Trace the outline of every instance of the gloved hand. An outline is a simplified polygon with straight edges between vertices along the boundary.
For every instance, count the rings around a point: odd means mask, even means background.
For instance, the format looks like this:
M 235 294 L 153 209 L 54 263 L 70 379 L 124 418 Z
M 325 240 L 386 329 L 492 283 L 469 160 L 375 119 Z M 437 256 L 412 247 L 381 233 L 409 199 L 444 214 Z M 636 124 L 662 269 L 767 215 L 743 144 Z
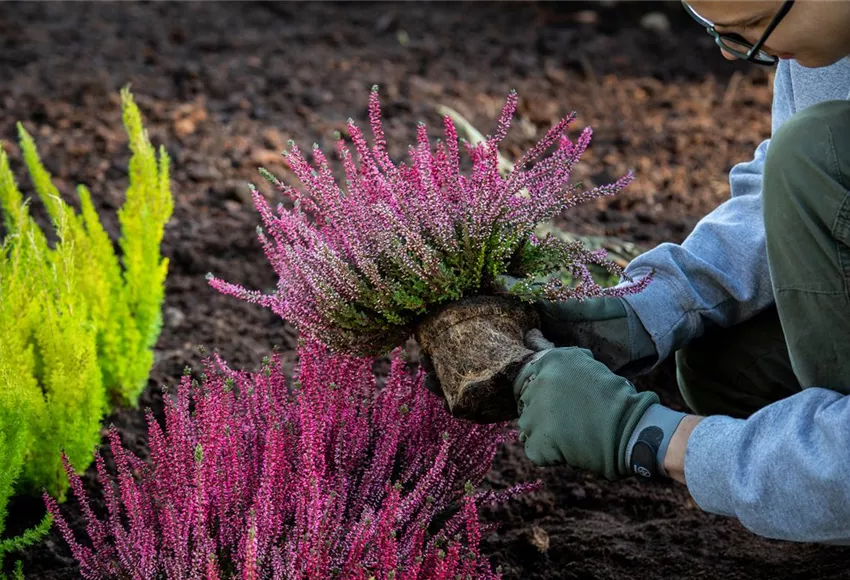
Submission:
M 579 347 L 590 350 L 596 359 L 618 374 L 631 377 L 648 370 L 659 360 L 654 342 L 634 311 L 624 299 L 615 297 L 603 297 L 583 300 L 550 301 L 543 299 L 536 301 L 535 306 L 540 316 L 540 329 L 545 337 L 554 342 L 556 346 Z M 505 275 L 501 280 L 506 292 L 519 280 Z
M 536 329 L 526 335 L 526 346 L 537 351 L 518 374 L 514 382 L 514 393 L 518 402 L 520 439 L 530 460 L 540 465 L 568 464 L 574 467 L 587 469 L 614 480 L 637 472 L 647 477 L 658 473 L 663 476 L 663 457 L 670 438 L 684 415 L 659 405 L 657 394 L 650 392 L 639 393 L 628 380 L 614 374 L 602 363 L 594 359 L 589 350 L 575 347 L 557 348 Z

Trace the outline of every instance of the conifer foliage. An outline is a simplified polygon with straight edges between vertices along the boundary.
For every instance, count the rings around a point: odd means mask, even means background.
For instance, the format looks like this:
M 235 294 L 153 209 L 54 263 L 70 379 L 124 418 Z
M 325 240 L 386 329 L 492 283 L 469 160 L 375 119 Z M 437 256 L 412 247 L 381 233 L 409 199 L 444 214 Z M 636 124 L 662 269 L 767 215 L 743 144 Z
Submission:
M 135 404 L 153 364 L 152 347 L 159 333 L 167 261 L 160 254 L 160 241 L 173 207 L 168 175 L 169 160 L 162 149 L 157 157 L 143 128 L 140 113 L 128 89 L 122 91 L 123 119 L 130 143 L 129 185 L 123 207 L 119 210 L 121 259 L 101 224 L 87 188 L 78 187 L 80 214 L 63 200 L 41 161 L 33 139 L 19 124 L 20 146 L 35 192 L 48 211 L 57 239 L 52 244 L 30 215 L 29 207 L 16 183 L 6 154 L 0 147 L 0 203 L 6 235 L 0 247 L 0 459 L 0 521 L 5 517 L 7 499 L 14 493 L 47 491 L 62 499 L 69 483 L 62 462 L 62 450 L 77 469 L 84 470 L 92 461 L 94 448 L 100 441 L 101 419 L 113 403 Z

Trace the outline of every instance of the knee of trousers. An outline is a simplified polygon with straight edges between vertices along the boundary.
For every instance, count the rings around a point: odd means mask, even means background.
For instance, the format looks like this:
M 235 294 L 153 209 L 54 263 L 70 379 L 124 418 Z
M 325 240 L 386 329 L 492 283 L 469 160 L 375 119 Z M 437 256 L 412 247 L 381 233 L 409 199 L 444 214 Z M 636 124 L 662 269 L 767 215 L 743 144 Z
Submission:
M 841 175 L 835 159 L 850 159 L 850 140 L 845 136 L 850 135 L 850 101 L 826 101 L 809 107 L 795 114 L 779 127 L 771 138 L 766 156 L 764 169 L 765 189 L 763 195 L 765 226 L 768 236 L 774 233 L 788 237 L 788 232 L 804 225 L 799 219 L 800 213 L 818 214 L 811 209 L 824 200 L 818 187 L 805 185 L 815 183 L 820 175 Z
M 726 366 L 718 364 L 717 357 L 709 355 L 704 349 L 694 348 L 685 346 L 675 354 L 677 381 L 681 395 L 688 407 L 696 413 L 702 415 L 711 415 L 722 411 L 717 404 L 724 399 L 723 393 L 719 392 L 718 386 L 727 386 L 731 389 L 734 384 L 734 373 L 725 372 Z

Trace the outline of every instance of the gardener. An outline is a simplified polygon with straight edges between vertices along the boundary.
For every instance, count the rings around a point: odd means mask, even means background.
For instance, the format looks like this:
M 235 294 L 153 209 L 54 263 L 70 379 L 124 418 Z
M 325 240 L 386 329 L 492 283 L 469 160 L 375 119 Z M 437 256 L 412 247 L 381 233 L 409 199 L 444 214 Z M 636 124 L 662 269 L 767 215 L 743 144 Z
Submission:
M 529 459 L 541 465 L 569 464 L 615 479 L 635 474 L 649 478 L 671 478 L 686 484 L 697 505 L 709 512 L 736 516 L 749 530 L 764 536 L 798 541 L 850 543 L 850 100 L 850 2 L 718 2 L 693 0 L 684 8 L 714 36 L 724 56 L 768 65 L 778 63 L 774 89 L 772 137 L 758 146 L 753 160 L 735 166 L 730 173 L 732 197 L 701 220 L 683 244 L 664 243 L 633 261 L 626 271 L 636 280 L 654 270 L 656 276 L 645 291 L 627 297 L 537 304 L 544 323 L 526 339 L 538 351 L 512 381 L 518 399 L 520 436 Z M 638 393 L 625 377 L 647 371 L 674 353 L 681 393 L 694 414 L 681 414 L 661 405 L 653 392 Z

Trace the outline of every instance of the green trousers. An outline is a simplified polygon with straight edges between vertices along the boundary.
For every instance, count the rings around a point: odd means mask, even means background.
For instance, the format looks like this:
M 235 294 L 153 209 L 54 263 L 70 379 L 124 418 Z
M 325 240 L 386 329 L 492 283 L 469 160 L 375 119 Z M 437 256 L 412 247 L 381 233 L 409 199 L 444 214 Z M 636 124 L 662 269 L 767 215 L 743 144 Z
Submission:
M 720 414 L 743 418 L 769 404 L 815 385 L 850 394 L 850 101 L 828 101 L 805 109 L 788 120 L 772 137 L 765 161 L 763 183 L 763 208 L 768 262 L 776 305 L 744 322 L 729 328 L 712 328 L 676 353 L 677 375 L 681 393 L 692 410 L 700 415 Z

